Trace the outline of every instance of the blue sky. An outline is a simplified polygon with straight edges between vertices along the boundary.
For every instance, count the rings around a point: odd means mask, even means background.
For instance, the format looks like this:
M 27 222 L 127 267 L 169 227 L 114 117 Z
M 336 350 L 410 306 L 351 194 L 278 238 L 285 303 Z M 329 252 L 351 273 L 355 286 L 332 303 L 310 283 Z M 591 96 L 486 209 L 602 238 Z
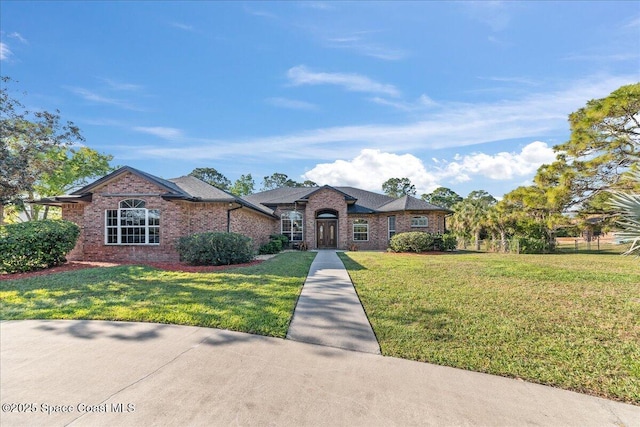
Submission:
M 0 72 L 20 82 L 12 88 L 27 92 L 25 98 L 17 94 L 30 109 L 59 109 L 63 118 L 77 123 L 91 148 L 114 155 L 113 165 L 129 165 L 166 178 L 181 176 L 198 167 L 213 167 L 232 180 L 251 172 L 259 190 L 263 177 L 279 171 L 298 181 L 310 179 L 320 184 L 351 185 L 377 191 L 389 177 L 409 177 L 421 194 L 443 185 L 465 196 L 472 190 L 483 189 L 498 197 L 520 185 L 530 183 L 537 167 L 554 159 L 551 147 L 569 138 L 567 116 L 593 98 L 601 98 L 623 85 L 640 81 L 640 2 L 277 2 L 47 2 L 3 1 L 0 5 Z

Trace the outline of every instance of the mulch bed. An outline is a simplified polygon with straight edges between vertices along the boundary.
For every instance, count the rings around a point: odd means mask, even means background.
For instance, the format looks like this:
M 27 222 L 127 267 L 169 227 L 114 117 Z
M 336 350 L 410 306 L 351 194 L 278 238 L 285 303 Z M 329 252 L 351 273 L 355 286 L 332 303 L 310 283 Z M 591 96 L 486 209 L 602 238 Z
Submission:
M 62 265 L 46 269 L 23 273 L 5 274 L 0 274 L 0 281 L 5 280 L 10 280 L 27 278 L 47 275 L 55 273 L 102 267 L 110 267 L 122 265 L 144 265 L 164 270 L 171 271 L 190 272 L 194 273 L 211 272 L 225 270 L 232 268 L 245 267 L 260 264 L 264 260 L 255 260 L 248 263 L 230 265 L 216 266 L 195 266 L 179 263 L 146 262 L 126 263 L 97 262 L 81 261 L 69 261 Z

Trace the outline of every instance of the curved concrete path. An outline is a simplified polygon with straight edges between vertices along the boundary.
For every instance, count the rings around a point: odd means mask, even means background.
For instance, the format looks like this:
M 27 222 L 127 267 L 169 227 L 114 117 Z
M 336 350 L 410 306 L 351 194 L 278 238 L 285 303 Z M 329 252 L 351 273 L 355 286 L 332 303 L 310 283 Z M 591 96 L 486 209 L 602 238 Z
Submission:
M 297 303 L 292 320 L 286 338 L 296 341 L 376 354 L 380 354 L 380 347 L 347 271 L 334 250 L 320 250 L 317 254 L 313 262 Z
M 535 425 L 554 426 L 640 426 L 640 407 L 506 378 L 371 354 L 215 329 L 159 324 L 91 321 L 28 321 L 0 321 L 0 398 L 3 410 L 0 414 L 1 426 L 210 426 L 214 425 L 281 426 L 440 426 L 444 425 L 493 426 Z M 58 410 L 47 415 L 46 409 Z

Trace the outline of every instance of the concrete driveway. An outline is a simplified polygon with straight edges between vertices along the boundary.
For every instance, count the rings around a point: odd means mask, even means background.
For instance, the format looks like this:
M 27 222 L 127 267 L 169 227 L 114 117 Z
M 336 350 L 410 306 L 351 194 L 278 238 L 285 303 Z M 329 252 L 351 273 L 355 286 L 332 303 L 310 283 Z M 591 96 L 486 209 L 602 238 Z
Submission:
M 208 426 L 212 425 L 337 426 L 474 425 L 509 426 L 520 425 L 577 426 L 640 426 L 640 407 L 633 406 L 516 380 L 366 353 L 215 329 L 155 324 L 90 321 L 46 321 L 30 320 L 0 322 L 0 398 L 2 405 L 0 424 L 6 426 L 62 425 L 83 426 Z

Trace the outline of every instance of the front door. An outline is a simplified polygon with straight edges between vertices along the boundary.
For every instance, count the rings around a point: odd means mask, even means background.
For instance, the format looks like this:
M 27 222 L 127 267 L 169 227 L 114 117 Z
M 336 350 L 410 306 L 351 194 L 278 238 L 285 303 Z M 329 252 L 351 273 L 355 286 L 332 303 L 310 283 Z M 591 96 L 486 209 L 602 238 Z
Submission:
M 333 219 L 327 220 L 317 220 L 317 228 L 316 232 L 317 240 L 317 245 L 319 249 L 337 248 L 337 220 Z

